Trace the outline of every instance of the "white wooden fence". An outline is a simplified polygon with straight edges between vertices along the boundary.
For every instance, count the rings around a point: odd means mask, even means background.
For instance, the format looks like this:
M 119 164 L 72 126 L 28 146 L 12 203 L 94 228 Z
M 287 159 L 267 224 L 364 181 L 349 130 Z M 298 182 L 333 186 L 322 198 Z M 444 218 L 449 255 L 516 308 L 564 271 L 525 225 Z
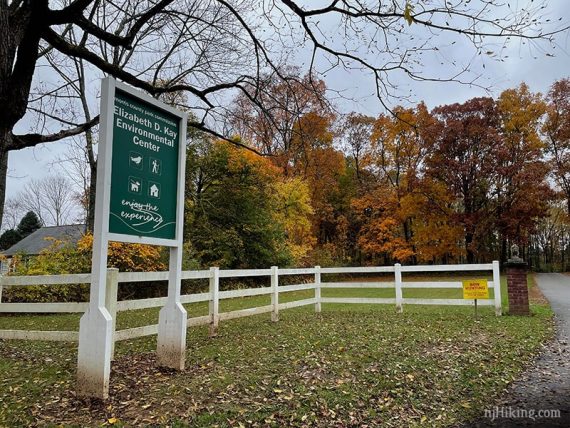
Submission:
M 182 279 L 209 279 L 209 292 L 181 295 L 181 303 L 209 302 L 209 315 L 189 318 L 187 326 L 210 325 L 210 334 L 214 334 L 220 321 L 270 312 L 272 321 L 278 321 L 280 310 L 310 305 L 315 305 L 315 312 L 320 312 L 322 303 L 361 304 L 395 304 L 398 311 L 402 312 L 404 304 L 423 305 L 474 305 L 474 300 L 454 299 L 409 298 L 404 297 L 406 288 L 435 289 L 462 288 L 462 281 L 444 282 L 439 281 L 403 282 L 402 273 L 467 272 L 492 272 L 493 280 L 487 284 L 494 290 L 494 299 L 477 300 L 480 306 L 495 306 L 496 316 L 502 315 L 500 286 L 499 263 L 495 261 L 489 264 L 404 266 L 398 265 L 382 267 L 353 267 L 280 269 L 275 266 L 268 269 L 244 270 L 221 270 L 215 267 L 208 270 L 182 272 Z M 90 283 L 90 273 L 46 276 L 6 276 L 0 278 L 0 313 L 83 313 L 87 308 L 88 303 L 1 303 L 2 287 L 23 287 L 33 285 L 53 285 Z M 120 273 L 115 269 L 109 269 L 107 276 L 107 297 L 106 304 L 115 324 L 117 312 L 157 307 L 162 307 L 166 302 L 166 297 L 123 301 L 117 301 L 118 283 L 161 281 L 167 281 L 168 272 Z M 78 331 L 0 330 L 0 339 L 40 340 L 53 341 L 78 341 Z M 270 305 L 219 313 L 219 300 L 260 295 L 271 295 Z M 321 289 L 395 289 L 395 298 L 346 297 L 322 297 Z M 270 286 L 266 287 L 223 291 L 219 289 L 220 278 L 236 278 L 240 277 L 270 277 Z M 394 282 L 322 282 L 321 274 L 388 274 L 394 274 Z M 158 324 L 115 331 L 114 342 L 157 334 Z M 314 289 L 314 297 L 279 304 L 281 293 Z M 313 282 L 281 286 L 278 279 L 290 275 L 313 275 Z

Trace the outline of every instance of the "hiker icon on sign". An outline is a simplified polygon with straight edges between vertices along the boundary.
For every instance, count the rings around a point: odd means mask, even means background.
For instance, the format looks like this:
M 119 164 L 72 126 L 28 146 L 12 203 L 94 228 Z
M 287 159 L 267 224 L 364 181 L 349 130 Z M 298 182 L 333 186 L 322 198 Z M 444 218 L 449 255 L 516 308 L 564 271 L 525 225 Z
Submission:
M 152 174 L 159 175 L 161 175 L 161 161 L 158 159 L 152 158 L 152 156 L 149 160 L 149 168 Z

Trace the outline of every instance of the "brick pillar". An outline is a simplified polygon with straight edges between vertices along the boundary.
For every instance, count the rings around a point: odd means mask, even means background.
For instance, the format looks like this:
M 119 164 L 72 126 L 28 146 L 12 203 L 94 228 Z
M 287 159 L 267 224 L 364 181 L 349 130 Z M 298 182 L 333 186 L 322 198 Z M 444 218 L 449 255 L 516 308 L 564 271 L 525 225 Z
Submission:
M 515 257 L 508 260 L 506 264 L 508 296 L 509 306 L 509 314 L 516 315 L 530 315 L 529 306 L 527 279 L 527 264 L 520 257 Z

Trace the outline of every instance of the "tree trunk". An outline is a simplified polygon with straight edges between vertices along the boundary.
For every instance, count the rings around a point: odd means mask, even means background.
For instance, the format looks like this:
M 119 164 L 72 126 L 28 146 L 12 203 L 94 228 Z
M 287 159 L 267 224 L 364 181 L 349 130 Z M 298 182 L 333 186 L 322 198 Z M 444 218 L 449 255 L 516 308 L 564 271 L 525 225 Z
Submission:
M 470 232 L 465 234 L 465 242 L 467 258 L 467 263 L 470 264 L 474 263 L 474 258 L 475 260 L 473 249 L 472 251 L 473 233 L 470 233 Z
M 18 13 L 13 12 L 7 2 L 0 2 L 0 165 L 0 224 L 3 219 L 9 151 L 13 149 L 13 128 L 24 116 L 27 109 L 29 95 L 39 51 L 40 35 L 44 26 L 49 4 L 48 0 L 24 1 L 19 7 Z
M 8 167 L 8 160 L 9 152 L 5 150 L 0 150 L 0 226 L 3 220 L 4 209 L 6 190 L 6 183 Z M 0 147 L 5 147 L 8 142 L 6 139 L 9 133 L 2 133 L 0 136 Z
M 500 259 L 501 264 L 504 264 L 507 260 L 508 255 L 507 246 L 507 241 L 505 237 L 503 236 L 501 239 Z

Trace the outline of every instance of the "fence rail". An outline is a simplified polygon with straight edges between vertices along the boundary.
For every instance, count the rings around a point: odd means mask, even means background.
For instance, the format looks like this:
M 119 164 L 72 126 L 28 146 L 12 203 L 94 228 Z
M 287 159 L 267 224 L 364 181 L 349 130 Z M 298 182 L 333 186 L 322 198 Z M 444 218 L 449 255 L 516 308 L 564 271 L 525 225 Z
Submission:
M 403 282 L 402 273 L 451 272 L 491 272 L 493 279 L 487 285 L 494 290 L 494 298 L 478 300 L 480 306 L 495 306 L 496 316 L 502 315 L 499 268 L 498 261 L 489 264 L 410 266 L 399 265 L 376 267 L 290 268 L 280 269 L 275 266 L 269 269 L 225 270 L 214 268 L 207 270 L 182 272 L 182 279 L 209 279 L 209 292 L 181 295 L 181 304 L 208 302 L 209 315 L 188 318 L 188 326 L 210 325 L 210 333 L 214 335 L 220 321 L 267 313 L 271 313 L 272 321 L 278 321 L 279 311 L 304 306 L 315 305 L 315 312 L 321 312 L 321 304 L 395 304 L 398 311 L 403 311 L 403 305 L 474 305 L 473 300 L 404 297 L 404 289 L 462 289 L 462 283 L 458 281 L 415 281 Z M 83 302 L 61 303 L 1 303 L 3 288 L 37 285 L 48 286 L 64 284 L 82 284 L 91 282 L 91 274 L 68 274 L 45 276 L 14 276 L 0 277 L 0 313 L 83 313 L 89 304 Z M 161 307 L 166 304 L 166 297 L 123 301 L 117 301 L 118 283 L 161 281 L 168 280 L 168 272 L 126 273 L 110 268 L 107 277 L 107 308 L 115 321 L 117 312 Z M 78 341 L 78 331 L 52 331 L 0 330 L 0 339 L 40 340 L 53 341 Z M 394 297 L 387 298 L 373 297 L 322 297 L 322 289 L 394 289 Z M 272 304 L 220 313 L 219 300 L 256 296 L 270 295 Z M 245 277 L 269 277 L 271 285 L 267 287 L 220 291 L 220 278 L 240 278 Z M 394 274 L 394 281 L 382 281 L 322 282 L 322 275 L 341 274 L 380 274 Z M 114 342 L 158 334 L 158 324 L 114 331 Z M 314 297 L 283 303 L 278 302 L 281 293 L 314 289 Z M 279 286 L 279 279 L 288 276 L 313 275 L 313 282 Z

